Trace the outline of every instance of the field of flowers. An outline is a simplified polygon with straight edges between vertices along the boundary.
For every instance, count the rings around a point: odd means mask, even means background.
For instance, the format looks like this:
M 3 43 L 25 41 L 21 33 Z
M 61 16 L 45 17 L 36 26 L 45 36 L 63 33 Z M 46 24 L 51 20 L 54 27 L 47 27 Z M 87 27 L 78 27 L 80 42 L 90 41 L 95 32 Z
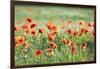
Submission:
M 62 63 L 66 63 L 83 62 L 94 61 L 94 51 L 95 45 L 94 41 L 95 33 L 94 26 L 95 28 L 94 17 L 94 9 L 88 8 L 69 7 L 60 7 L 54 6 L 56 7 L 50 6 L 35 6 L 37 5 L 29 6 L 21 6 L 16 5 L 15 8 L 15 64 L 16 66 L 21 65 L 32 65 L 45 64 Z

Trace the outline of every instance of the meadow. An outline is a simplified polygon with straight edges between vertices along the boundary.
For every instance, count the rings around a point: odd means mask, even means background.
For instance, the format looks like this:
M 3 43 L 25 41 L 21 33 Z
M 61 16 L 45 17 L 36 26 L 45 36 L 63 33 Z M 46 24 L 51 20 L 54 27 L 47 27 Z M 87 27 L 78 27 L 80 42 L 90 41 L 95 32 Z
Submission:
M 95 41 L 94 36 L 95 38 L 95 33 L 94 26 L 95 28 L 94 17 L 94 9 L 90 8 L 71 7 L 52 6 L 48 6 L 26 5 L 22 6 L 20 5 L 16 5 L 15 8 L 15 46 L 15 64 L 16 66 L 23 65 L 31 65 L 46 64 L 65 63 L 85 62 L 94 61 L 95 45 Z

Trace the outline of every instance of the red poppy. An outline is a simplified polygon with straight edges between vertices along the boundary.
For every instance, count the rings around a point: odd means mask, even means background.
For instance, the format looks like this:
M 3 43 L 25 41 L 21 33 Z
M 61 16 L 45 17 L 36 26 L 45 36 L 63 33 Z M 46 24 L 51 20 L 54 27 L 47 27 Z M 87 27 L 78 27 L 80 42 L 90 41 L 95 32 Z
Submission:
M 15 41 L 16 47 L 23 44 L 25 41 L 25 37 L 23 36 L 17 36 L 15 39 Z
M 88 23 L 88 26 L 91 27 L 91 25 L 92 24 Z
M 63 42 L 66 46 L 67 43 L 67 40 L 65 39 L 64 38 Z
M 31 24 L 31 28 L 37 27 L 36 26 L 36 24 Z
M 67 30 L 68 34 L 73 34 L 73 31 L 70 29 Z
M 52 25 L 51 28 L 52 31 L 57 31 L 57 29 L 58 29 L 56 25 Z
M 82 43 L 81 48 L 84 49 L 86 48 L 86 43 Z
M 25 30 L 28 29 L 28 25 L 26 24 L 21 27 Z
M 38 32 L 39 30 L 39 34 L 40 32 L 41 34 L 45 31 L 44 30 L 43 28 L 39 28 Z
M 31 18 L 27 18 L 27 20 L 30 24 L 32 21 L 32 19 Z
M 24 34 L 28 34 L 29 32 L 29 30 L 27 29 L 23 31 L 26 33 Z
M 40 50 L 36 50 L 35 53 L 36 56 L 38 56 L 42 54 L 42 51 Z
M 52 26 L 50 23 L 46 23 L 46 26 L 50 31 Z
M 77 30 L 76 32 L 75 30 L 73 33 L 73 36 L 77 36 L 78 34 Z
M 76 53 L 76 49 L 73 45 L 71 48 L 71 53 L 74 54 Z
M 79 25 L 83 25 L 84 23 L 84 21 L 79 21 Z
M 83 34 L 85 30 L 85 28 L 82 28 L 80 30 Z
M 55 38 L 54 37 L 52 34 L 48 34 L 47 32 L 48 39 L 51 41 L 54 41 Z
M 70 42 L 70 40 L 68 39 L 64 39 L 63 42 L 64 44 L 69 46 Z
M 87 33 L 88 31 L 88 29 L 85 29 L 84 33 Z
M 37 36 L 37 32 L 33 30 L 32 29 L 31 33 L 31 35 L 32 33 L 35 38 Z
M 54 42 L 50 42 L 49 45 L 50 46 L 53 48 L 57 48 L 57 46 Z

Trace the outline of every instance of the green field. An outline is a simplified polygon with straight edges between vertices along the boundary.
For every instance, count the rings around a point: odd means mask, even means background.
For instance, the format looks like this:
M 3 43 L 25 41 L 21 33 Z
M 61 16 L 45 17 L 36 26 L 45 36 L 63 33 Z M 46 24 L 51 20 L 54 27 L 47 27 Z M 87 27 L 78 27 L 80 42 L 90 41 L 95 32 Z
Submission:
M 92 31 L 94 31 L 94 28 L 88 28 L 87 25 L 89 22 L 93 22 L 95 25 L 94 20 L 94 9 L 92 8 L 84 8 L 72 7 L 50 6 L 42 6 L 32 5 L 26 6 L 28 5 L 23 6 L 19 5 L 16 5 L 15 8 L 15 26 L 21 26 L 27 23 L 27 18 L 31 18 L 33 24 L 36 23 L 34 24 L 40 23 L 33 29 L 37 32 L 37 36 L 36 38 L 34 37 L 30 34 L 24 36 L 26 43 L 27 41 L 29 45 L 27 49 L 25 47 L 25 50 L 23 44 L 18 46 L 19 47 L 15 47 L 15 64 L 16 66 L 23 65 L 45 64 L 62 63 L 68 63 L 81 62 L 94 61 L 94 50 L 95 50 L 94 38 L 91 34 Z M 51 24 L 55 24 L 58 28 L 58 34 L 53 36 L 55 37 L 55 40 L 53 41 L 57 46 L 57 48 L 53 49 L 54 48 L 50 47 L 48 43 L 51 42 L 47 37 L 47 32 L 52 32 L 45 26 L 48 21 L 50 21 Z M 69 29 L 69 28 L 73 30 L 74 31 L 78 30 L 79 31 L 81 27 L 79 26 L 81 25 L 75 25 L 82 20 L 83 20 L 85 24 L 85 26 L 81 26 L 89 30 L 90 31 L 85 34 L 80 35 L 82 36 L 76 35 L 78 36 L 73 36 L 69 34 L 64 32 L 64 31 Z M 70 47 L 61 42 L 59 42 L 60 38 L 63 42 L 64 39 L 68 39 L 75 44 L 75 54 L 72 54 L 71 49 L 73 50 L 72 47 Z M 67 24 L 69 20 L 71 20 L 71 24 L 70 25 L 66 25 L 64 30 L 61 29 L 62 24 L 62 20 Z M 22 36 L 24 32 L 22 28 L 20 31 L 16 31 L 15 33 L 15 37 L 20 36 Z M 45 51 L 49 48 L 53 50 L 51 55 L 47 55 L 47 51 Z M 39 28 L 44 28 L 44 31 L 42 35 L 38 32 Z M 38 50 L 42 51 L 42 54 L 38 55 L 35 55 L 36 50 Z M 81 47 L 82 42 L 83 43 L 86 43 L 86 48 L 83 50 Z

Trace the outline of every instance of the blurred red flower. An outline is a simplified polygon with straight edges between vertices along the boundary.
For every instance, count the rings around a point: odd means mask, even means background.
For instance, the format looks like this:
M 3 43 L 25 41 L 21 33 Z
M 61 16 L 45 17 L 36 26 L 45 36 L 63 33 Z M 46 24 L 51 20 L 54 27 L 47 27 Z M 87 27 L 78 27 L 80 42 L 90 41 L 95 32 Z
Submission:
M 32 19 L 31 18 L 27 18 L 27 20 L 30 24 L 32 21 Z
M 24 30 L 28 29 L 28 25 L 26 24 L 22 26 L 22 30 L 23 28 Z
M 42 51 L 40 50 L 36 50 L 35 53 L 36 56 L 38 56 L 42 54 Z
M 43 28 L 39 28 L 38 32 L 39 30 L 39 34 L 40 32 L 41 34 L 45 31 L 44 30 Z
M 31 24 L 30 28 L 31 27 L 32 28 L 36 27 L 36 24 Z
M 87 44 L 86 43 L 82 43 L 81 46 L 82 49 L 85 49 Z
M 47 33 L 48 38 L 50 41 L 54 41 L 55 38 L 54 37 L 52 34 Z
M 67 30 L 68 34 L 73 34 L 73 31 L 70 29 Z
M 51 46 L 53 48 L 57 48 L 57 45 L 53 42 L 49 42 L 49 46 Z

